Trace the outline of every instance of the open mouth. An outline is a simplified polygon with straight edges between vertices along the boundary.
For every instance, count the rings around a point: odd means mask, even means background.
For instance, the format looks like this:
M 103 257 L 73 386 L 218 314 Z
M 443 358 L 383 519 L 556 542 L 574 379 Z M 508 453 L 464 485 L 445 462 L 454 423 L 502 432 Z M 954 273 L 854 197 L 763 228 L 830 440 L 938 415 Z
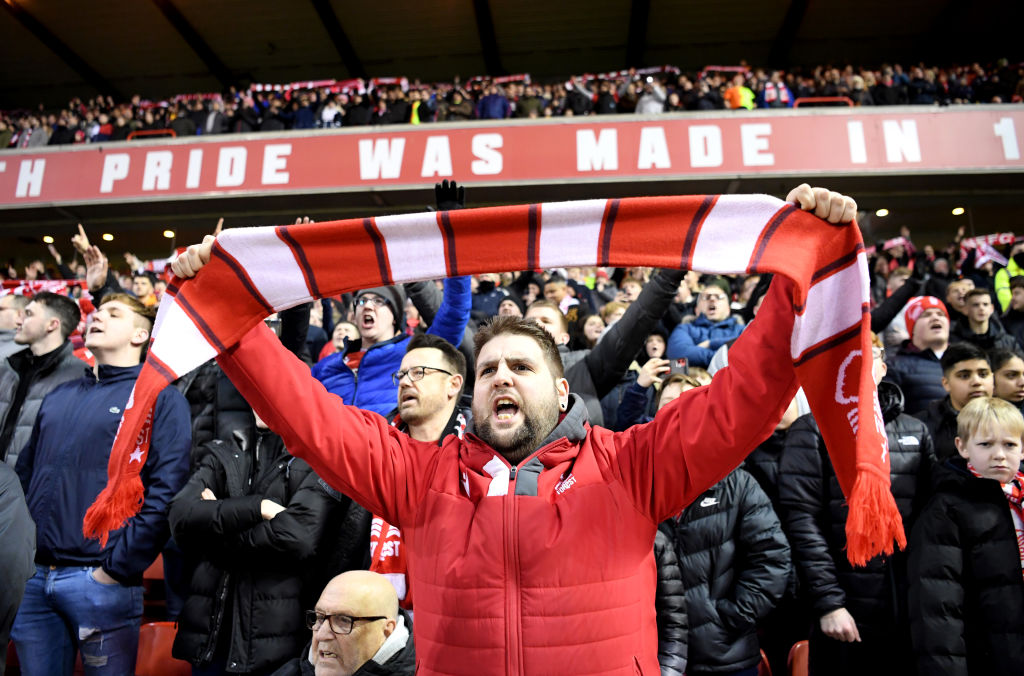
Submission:
M 87 332 L 88 334 L 101 333 L 103 332 L 102 328 L 97 326 L 94 326 L 89 328 Z
M 400 395 L 400 404 L 404 404 L 417 401 L 418 398 L 415 392 L 407 391 Z
M 494 415 L 498 421 L 508 421 L 514 418 L 519 411 L 519 406 L 511 397 L 499 397 L 494 404 Z
M 337 659 L 337 653 L 332 652 L 324 650 L 319 650 L 319 657 L 322 659 Z

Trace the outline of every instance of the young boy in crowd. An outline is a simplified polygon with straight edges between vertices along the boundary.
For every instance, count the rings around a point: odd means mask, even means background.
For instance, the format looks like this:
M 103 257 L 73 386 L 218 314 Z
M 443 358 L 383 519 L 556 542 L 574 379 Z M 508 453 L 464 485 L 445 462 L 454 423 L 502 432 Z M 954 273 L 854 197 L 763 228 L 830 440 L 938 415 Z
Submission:
M 1020 471 L 1024 417 L 1010 402 L 986 396 L 970 401 L 958 414 L 958 435 L 955 440 L 958 455 L 938 469 L 936 492 L 913 528 L 908 549 L 910 589 L 909 594 L 912 641 L 919 674 L 976 675 L 1020 674 L 1024 669 L 1024 583 L 1021 576 L 1024 563 L 1024 523 L 1020 506 L 1024 476 Z
M 942 371 L 941 385 L 947 394 L 944 398 L 934 401 L 923 411 L 914 415 L 926 424 L 933 441 L 937 459 L 940 463 L 956 455 L 954 440 L 957 433 L 957 415 L 971 399 L 984 396 L 989 397 L 993 395 L 993 375 L 988 355 L 980 348 L 970 343 L 961 342 L 950 345 L 940 360 Z

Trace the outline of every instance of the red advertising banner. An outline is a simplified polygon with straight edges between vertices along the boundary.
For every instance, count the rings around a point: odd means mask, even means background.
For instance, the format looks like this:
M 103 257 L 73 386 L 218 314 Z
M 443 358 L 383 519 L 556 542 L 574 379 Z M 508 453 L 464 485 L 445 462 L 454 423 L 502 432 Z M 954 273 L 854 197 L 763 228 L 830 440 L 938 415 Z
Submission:
M 722 176 L 892 174 L 943 172 L 1024 172 L 1024 106 L 990 105 L 946 108 L 897 108 L 781 111 L 643 116 L 620 116 L 451 124 L 446 123 L 267 134 L 228 135 L 146 142 L 100 143 L 74 147 L 0 153 L 0 209 L 30 206 L 198 198 L 216 196 L 394 189 L 432 184 L 445 176 L 479 184 L 593 181 L 628 178 L 717 178 Z

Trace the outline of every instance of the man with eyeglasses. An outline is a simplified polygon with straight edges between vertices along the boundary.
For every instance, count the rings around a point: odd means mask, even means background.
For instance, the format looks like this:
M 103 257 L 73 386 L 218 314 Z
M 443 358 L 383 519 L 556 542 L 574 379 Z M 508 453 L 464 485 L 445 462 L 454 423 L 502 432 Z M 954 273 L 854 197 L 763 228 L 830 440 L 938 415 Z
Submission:
M 672 332 L 668 340 L 667 359 L 686 358 L 689 366 L 707 368 L 717 349 L 726 343 L 738 337 L 744 328 L 742 322 L 736 317 L 731 315 L 730 286 L 724 278 L 719 277 L 706 284 L 698 296 L 697 317 L 693 322 L 679 324 Z
M 468 406 L 459 406 L 466 378 L 466 360 L 464 355 L 450 343 L 439 337 L 427 334 L 418 334 L 411 339 L 398 371 L 391 376 L 398 391 L 397 406 L 388 417 L 391 425 L 416 440 L 440 445 L 450 434 L 462 438 L 471 415 Z M 370 559 L 368 568 L 385 576 L 394 586 L 403 608 L 412 611 L 413 597 L 407 575 L 407 559 L 401 531 L 378 515 L 372 515 L 366 510 L 322 482 L 321 487 L 341 504 L 348 504 L 343 524 L 363 524 L 357 529 L 340 530 L 336 550 L 350 550 L 355 539 L 361 551 L 366 551 L 365 543 L 369 540 Z M 352 538 L 352 530 L 359 530 L 359 538 Z
M 409 617 L 399 608 L 395 590 L 383 576 L 369 571 L 350 571 L 335 577 L 327 584 L 314 609 L 306 612 L 306 626 L 312 630 L 312 637 L 305 657 L 292 660 L 274 672 L 272 676 L 407 676 L 415 673 L 415 652 Z
M 360 334 L 358 344 L 348 341 L 343 351 L 325 357 L 313 367 L 312 375 L 324 385 L 328 391 L 339 396 L 348 404 L 386 416 L 394 408 L 397 386 L 390 377 L 398 369 L 411 338 L 404 333 L 405 288 L 396 285 L 363 289 L 355 296 L 355 322 Z M 457 347 L 462 342 L 469 319 L 472 302 L 470 277 L 463 276 L 445 279 L 442 300 L 426 332 L 440 337 Z M 453 181 L 445 181 L 434 188 L 439 210 L 463 208 L 465 191 Z M 412 296 L 416 302 L 418 294 Z

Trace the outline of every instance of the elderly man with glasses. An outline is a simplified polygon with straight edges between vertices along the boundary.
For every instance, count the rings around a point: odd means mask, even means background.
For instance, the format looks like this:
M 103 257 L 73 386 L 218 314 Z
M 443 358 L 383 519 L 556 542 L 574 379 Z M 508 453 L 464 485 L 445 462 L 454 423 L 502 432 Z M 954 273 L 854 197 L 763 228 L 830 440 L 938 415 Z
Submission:
M 737 317 L 731 315 L 731 290 L 727 281 L 723 278 L 718 278 L 706 284 L 698 297 L 697 308 L 697 317 L 693 322 L 679 324 L 673 331 L 668 341 L 667 354 L 668 359 L 686 358 L 689 366 L 707 367 L 718 348 L 739 336 L 744 327 L 742 321 Z
M 415 652 L 409 616 L 399 608 L 395 590 L 383 576 L 367 571 L 350 571 L 334 578 L 328 583 L 313 610 L 306 611 L 306 626 L 312 630 L 312 638 L 304 657 L 293 660 L 274 672 L 273 676 L 356 676 L 411 675 L 415 672 Z

